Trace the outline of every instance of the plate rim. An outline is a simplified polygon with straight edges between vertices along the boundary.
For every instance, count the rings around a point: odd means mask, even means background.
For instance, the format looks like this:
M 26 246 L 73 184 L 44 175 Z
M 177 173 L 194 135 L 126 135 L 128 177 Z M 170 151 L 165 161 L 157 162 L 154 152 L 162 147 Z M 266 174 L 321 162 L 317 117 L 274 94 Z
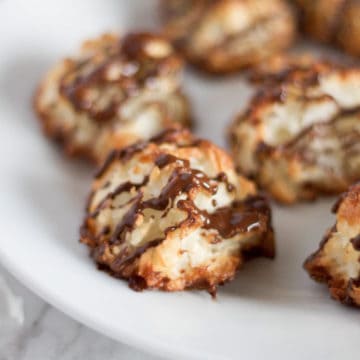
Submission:
M 92 321 L 90 317 L 86 313 L 74 308 L 73 304 L 64 300 L 57 300 L 47 291 L 45 287 L 38 283 L 31 276 L 27 276 L 25 272 L 21 271 L 19 267 L 14 264 L 0 248 L 0 263 L 15 279 L 41 299 L 55 308 L 60 312 L 98 333 L 102 334 L 115 341 L 129 346 L 144 352 L 157 356 L 173 358 L 175 356 L 192 360 L 205 359 L 197 350 L 193 349 L 189 351 L 182 347 L 175 349 L 162 342 L 156 341 L 155 337 L 139 335 L 135 336 L 123 328 L 117 334 L 118 336 L 101 324 Z M 221 357 L 215 355 L 214 359 L 220 359 Z M 181 354 L 178 353 L 181 348 Z

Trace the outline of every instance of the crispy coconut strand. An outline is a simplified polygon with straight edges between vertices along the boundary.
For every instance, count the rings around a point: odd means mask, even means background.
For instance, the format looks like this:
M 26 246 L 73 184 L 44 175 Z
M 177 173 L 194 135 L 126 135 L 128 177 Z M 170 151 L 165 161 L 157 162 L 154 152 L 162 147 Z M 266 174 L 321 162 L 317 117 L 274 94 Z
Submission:
M 100 163 L 113 148 L 121 148 L 142 139 L 148 139 L 175 122 L 185 125 L 190 125 L 189 103 L 180 88 L 180 80 L 183 63 L 168 41 L 158 35 L 147 33 L 134 33 L 121 38 L 115 35 L 106 34 L 97 39 L 84 42 L 78 56 L 60 61 L 47 75 L 41 84 L 35 98 L 35 108 L 47 135 L 61 142 L 66 152 L 71 155 L 76 154 L 84 155 Z
M 303 31 L 312 37 L 323 42 L 332 44 L 340 47 L 348 53 L 356 56 L 360 56 L 360 0 L 292 0 L 298 5 L 300 12 L 300 20 Z
M 270 209 L 266 200 L 257 193 L 253 183 L 236 174 L 231 160 L 225 152 L 210 142 L 194 138 L 187 130 L 172 128 L 148 142 L 141 142 L 127 148 L 113 152 L 95 178 L 89 199 L 86 217 L 81 230 L 81 241 L 90 247 L 92 256 L 99 266 L 114 276 L 128 280 L 130 286 L 136 290 L 154 288 L 169 291 L 182 290 L 190 288 L 205 289 L 214 294 L 216 286 L 232 279 L 244 260 L 251 256 L 274 257 L 274 243 Z
M 293 14 L 287 3 L 281 0 L 201 0 L 197 1 L 187 0 L 161 0 L 161 7 L 162 18 L 165 25 L 164 32 L 185 55 L 188 60 L 202 69 L 212 73 L 223 73 L 232 72 L 259 62 L 273 54 L 289 47 L 295 38 L 295 23 Z
M 360 184 L 358 183 L 350 188 L 348 192 L 342 195 L 333 210 L 336 214 L 336 223 L 327 233 L 320 245 L 319 249 L 305 261 L 304 268 L 314 280 L 327 284 L 333 298 L 345 304 L 360 306 Z
M 345 68 L 331 63 L 319 62 L 309 63 L 307 67 L 302 60 L 298 68 L 294 61 L 286 68 L 282 67 L 278 74 L 268 71 L 269 79 L 253 98 L 246 111 L 237 116 L 229 131 L 229 137 L 235 162 L 240 171 L 254 178 L 258 184 L 269 192 L 279 201 L 289 203 L 304 199 L 312 199 L 321 193 L 339 193 L 344 191 L 355 181 L 360 179 L 360 149 L 359 145 L 360 135 L 360 68 Z M 264 78 L 264 71 L 261 75 Z

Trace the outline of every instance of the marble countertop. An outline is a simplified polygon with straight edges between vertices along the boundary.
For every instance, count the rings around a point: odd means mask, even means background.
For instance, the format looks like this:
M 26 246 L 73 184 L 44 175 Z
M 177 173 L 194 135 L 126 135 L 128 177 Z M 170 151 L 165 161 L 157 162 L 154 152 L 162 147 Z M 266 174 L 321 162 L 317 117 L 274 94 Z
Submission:
M 82 325 L 57 310 L 29 291 L 17 281 L 4 269 L 0 265 L 0 277 L 5 279 L 14 294 L 18 296 L 23 305 L 24 319 L 23 323 L 10 318 L 6 311 L 0 311 L 0 360 L 78 360 L 96 360 L 101 359 L 112 360 L 119 359 L 124 360 L 128 359 L 135 360 L 152 360 L 157 358 L 147 354 L 140 350 L 131 348 L 125 345 L 112 340 Z

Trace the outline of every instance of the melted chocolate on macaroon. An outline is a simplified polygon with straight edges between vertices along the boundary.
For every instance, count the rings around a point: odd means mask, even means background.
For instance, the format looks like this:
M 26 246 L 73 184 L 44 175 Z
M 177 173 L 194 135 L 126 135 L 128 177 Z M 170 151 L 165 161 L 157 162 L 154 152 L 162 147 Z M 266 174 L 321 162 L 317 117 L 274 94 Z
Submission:
M 352 243 L 355 250 L 360 251 L 360 234 L 358 235 L 352 239 L 351 238 L 351 243 Z
M 115 46 L 111 48 L 101 61 L 97 64 L 92 64 L 90 59 L 83 62 L 74 67 L 74 72 L 65 75 L 61 80 L 59 89 L 60 93 L 70 101 L 76 110 L 88 113 L 91 117 L 99 122 L 105 122 L 110 120 L 115 117 L 124 101 L 133 94 L 137 93 L 140 88 L 146 86 L 147 80 L 153 78 L 175 72 L 182 66 L 182 60 L 172 51 L 162 57 L 153 58 L 147 52 L 146 46 L 153 41 L 157 41 L 153 34 L 145 33 L 130 34 L 121 41 Z M 99 87 L 106 94 L 107 87 L 117 85 L 120 92 L 115 94 L 109 95 L 109 101 L 102 109 L 95 106 L 98 101 L 99 94 L 96 95 L 94 100 L 89 99 L 89 94 Z M 116 78 L 109 78 L 109 71 L 113 66 L 121 68 L 121 70 Z M 129 73 L 125 70 L 131 67 L 133 70 Z M 90 70 L 86 69 L 90 65 Z M 162 40 L 160 36 L 157 39 Z M 79 73 L 75 77 L 74 74 Z

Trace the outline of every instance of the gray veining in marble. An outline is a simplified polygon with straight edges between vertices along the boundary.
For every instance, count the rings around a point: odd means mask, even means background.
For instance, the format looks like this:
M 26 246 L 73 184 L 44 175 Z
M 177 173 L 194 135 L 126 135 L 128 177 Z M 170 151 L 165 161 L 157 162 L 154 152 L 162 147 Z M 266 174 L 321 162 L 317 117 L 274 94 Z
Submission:
M 24 303 L 25 319 L 23 326 L 6 321 L 0 317 L 1 336 L 0 341 L 0 360 L 112 360 L 125 359 L 138 360 L 153 360 L 158 358 L 151 355 L 146 354 L 140 350 L 131 348 L 110 339 L 78 323 L 47 304 L 28 290 L 18 282 L 0 266 L 0 272 L 15 293 L 22 298 Z

